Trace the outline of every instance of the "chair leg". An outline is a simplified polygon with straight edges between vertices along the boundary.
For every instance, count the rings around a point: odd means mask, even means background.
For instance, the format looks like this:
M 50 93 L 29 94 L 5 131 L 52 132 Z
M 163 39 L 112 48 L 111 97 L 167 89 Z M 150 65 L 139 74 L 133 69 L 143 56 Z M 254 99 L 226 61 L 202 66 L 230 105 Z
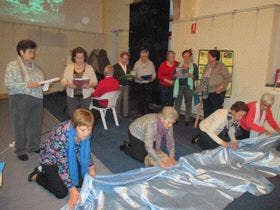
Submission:
M 116 112 L 115 108 L 112 108 L 113 115 L 115 122 L 116 125 L 119 126 L 119 124 Z
M 104 129 L 107 130 L 108 128 L 106 122 L 105 116 L 106 114 L 106 110 L 104 111 L 105 110 L 100 110 L 100 113 L 103 125 Z

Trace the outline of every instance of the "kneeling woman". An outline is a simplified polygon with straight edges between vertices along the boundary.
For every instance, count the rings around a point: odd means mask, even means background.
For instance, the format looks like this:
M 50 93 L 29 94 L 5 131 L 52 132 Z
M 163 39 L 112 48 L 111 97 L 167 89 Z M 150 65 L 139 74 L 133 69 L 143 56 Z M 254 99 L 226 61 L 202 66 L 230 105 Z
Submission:
M 238 149 L 238 144 L 236 138 L 236 133 L 239 126 L 239 120 L 246 114 L 248 110 L 248 106 L 242 101 L 238 101 L 232 105 L 230 109 L 219 109 L 217 110 L 205 119 L 199 124 L 199 136 L 193 139 L 193 143 L 197 143 L 203 149 L 213 149 L 221 145 L 224 147 L 230 147 L 235 150 Z
M 178 117 L 178 113 L 176 111 L 173 107 L 168 106 L 163 108 L 159 114 L 148 114 L 141 117 L 132 122 L 129 128 L 128 133 L 130 142 L 125 142 L 121 149 L 124 149 L 124 152 L 129 155 L 133 158 L 142 162 L 145 162 L 145 166 L 154 166 L 159 165 L 165 168 L 176 164 L 175 155 L 175 149 L 173 133 L 173 125 L 176 121 Z M 166 144 L 169 155 L 168 155 L 161 151 L 161 145 L 163 136 L 166 140 Z
M 92 114 L 89 110 L 82 109 L 75 110 L 71 121 L 66 121 L 59 124 L 54 128 L 40 149 L 40 166 L 36 168 L 28 177 L 28 181 L 36 180 L 37 183 L 52 193 L 58 198 L 63 198 L 70 192 L 68 204 L 71 209 L 80 199 L 79 191 L 75 188 L 81 186 L 82 180 L 87 172 L 94 178 L 96 174 L 94 165 L 91 159 L 90 142 L 94 119 Z

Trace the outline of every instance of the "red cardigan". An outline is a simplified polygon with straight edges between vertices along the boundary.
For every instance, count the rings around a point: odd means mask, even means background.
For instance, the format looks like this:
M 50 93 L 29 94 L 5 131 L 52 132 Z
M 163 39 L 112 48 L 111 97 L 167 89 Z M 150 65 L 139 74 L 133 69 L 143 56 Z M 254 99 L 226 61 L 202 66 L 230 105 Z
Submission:
M 165 62 L 162 62 L 159 68 L 158 73 L 158 78 L 161 85 L 168 87 L 170 87 L 174 86 L 164 81 L 164 79 L 174 80 L 174 75 L 176 71 L 176 67 L 180 64 L 176 61 L 175 61 L 172 67 L 171 67 L 167 65 L 167 61 L 163 61 Z
M 260 133 L 266 132 L 264 131 L 266 130 L 262 127 L 254 123 L 254 119 L 256 111 L 256 100 L 255 102 L 251 102 L 247 104 L 249 109 L 248 113 L 240 120 L 240 126 L 244 129 L 249 131 L 252 130 L 256 131 Z M 279 129 L 279 127 L 277 123 L 274 119 L 270 108 L 268 107 L 266 110 L 266 114 L 265 118 L 269 124 L 273 129 Z
M 103 80 L 100 81 L 96 87 L 94 92 L 92 94 L 93 97 L 99 97 L 106 93 L 119 90 L 119 82 L 114 77 L 110 76 L 106 76 Z M 107 107 L 108 105 L 108 100 L 98 100 L 99 104 L 103 107 Z

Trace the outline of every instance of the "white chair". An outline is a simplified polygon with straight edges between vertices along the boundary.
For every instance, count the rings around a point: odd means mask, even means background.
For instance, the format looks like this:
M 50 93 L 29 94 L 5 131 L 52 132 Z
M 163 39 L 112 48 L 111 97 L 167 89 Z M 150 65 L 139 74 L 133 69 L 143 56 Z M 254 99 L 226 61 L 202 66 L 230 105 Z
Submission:
M 111 109 L 112 110 L 114 119 L 116 126 L 119 126 L 118 120 L 115 108 L 117 100 L 120 94 L 120 91 L 114 91 L 103 94 L 101 97 L 94 97 L 91 99 L 96 100 L 108 100 L 108 106 L 106 107 L 99 107 L 93 106 L 93 102 L 92 101 L 89 107 L 90 111 L 92 109 L 98 110 L 100 113 L 104 129 L 106 130 L 108 129 L 105 117 L 106 115 L 107 110 Z

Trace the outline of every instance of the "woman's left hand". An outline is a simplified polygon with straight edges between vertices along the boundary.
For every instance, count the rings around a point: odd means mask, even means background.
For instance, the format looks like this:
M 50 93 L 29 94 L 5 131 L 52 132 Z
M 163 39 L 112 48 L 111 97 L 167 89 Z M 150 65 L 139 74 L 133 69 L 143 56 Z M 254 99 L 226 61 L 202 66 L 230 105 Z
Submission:
M 90 176 L 94 178 L 96 175 L 95 167 L 93 166 L 92 166 L 88 168 L 88 172 Z

